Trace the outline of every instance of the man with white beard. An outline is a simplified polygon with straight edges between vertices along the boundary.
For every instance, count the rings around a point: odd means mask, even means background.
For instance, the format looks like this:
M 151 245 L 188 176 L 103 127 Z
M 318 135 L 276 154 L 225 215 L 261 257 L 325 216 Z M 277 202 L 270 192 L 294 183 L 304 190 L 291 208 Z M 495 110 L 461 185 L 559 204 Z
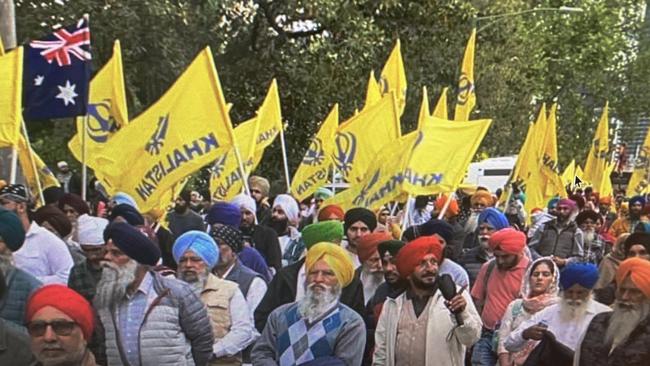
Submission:
M 650 360 L 650 261 L 639 258 L 630 258 L 621 263 L 616 275 L 617 289 L 613 312 L 596 315 L 590 323 L 580 347 L 576 352 L 574 365 L 598 366 L 603 365 L 619 365 L 636 366 L 647 365 Z
M 219 250 L 214 240 L 206 233 L 199 231 L 189 231 L 180 236 L 176 241 L 172 250 L 173 256 L 178 265 L 177 277 L 192 286 L 195 292 L 207 307 L 215 340 L 213 351 L 215 358 L 210 365 L 242 365 L 242 352 L 248 345 L 254 341 L 257 333 L 253 331 L 253 323 L 251 313 L 245 299 L 238 286 L 235 282 L 221 279 L 210 272 L 219 260 Z
M 97 286 L 94 303 L 105 329 L 107 365 L 120 365 L 124 364 L 145 366 L 188 365 L 206 365 L 212 356 L 214 340 L 210 323 L 205 307 L 189 285 L 174 278 L 164 277 L 150 269 L 158 263 L 161 254 L 159 248 L 144 234 L 127 223 L 114 222 L 105 229 L 104 236 L 107 243 L 104 267 L 101 278 Z
M 560 274 L 560 283 L 562 290 L 562 298 L 560 302 L 537 313 L 531 318 L 520 325 L 505 341 L 505 347 L 510 352 L 520 351 L 526 344 L 528 340 L 541 341 L 531 353 L 527 361 L 531 361 L 531 357 L 537 357 L 541 360 L 548 361 L 552 357 L 558 366 L 572 363 L 574 354 L 592 319 L 598 314 L 611 311 L 609 307 L 599 303 L 592 299 L 592 290 L 598 278 L 598 268 L 592 263 L 569 263 Z
M 604 257 L 606 244 L 605 239 L 600 235 L 596 229 L 599 225 L 599 222 L 602 226 L 602 218 L 600 214 L 591 210 L 586 210 L 579 213 L 576 218 L 576 223 L 583 233 L 584 244 L 582 261 L 592 263 L 598 265 Z
M 366 336 L 366 328 L 360 315 L 339 301 L 341 290 L 353 280 L 354 268 L 345 250 L 334 243 L 321 242 L 310 248 L 307 253 L 305 262 L 307 273 L 305 285 L 305 297 L 296 302 L 282 305 L 271 313 L 260 338 L 252 349 L 252 363 L 257 366 L 293 365 L 306 363 L 313 361 L 328 364 L 361 365 Z
M 472 195 L 470 199 L 471 209 L 471 215 L 468 217 L 464 226 L 465 232 L 468 234 L 475 232 L 478 227 L 478 218 L 481 212 L 488 207 L 494 206 L 494 199 L 489 191 L 483 189 L 479 189 Z

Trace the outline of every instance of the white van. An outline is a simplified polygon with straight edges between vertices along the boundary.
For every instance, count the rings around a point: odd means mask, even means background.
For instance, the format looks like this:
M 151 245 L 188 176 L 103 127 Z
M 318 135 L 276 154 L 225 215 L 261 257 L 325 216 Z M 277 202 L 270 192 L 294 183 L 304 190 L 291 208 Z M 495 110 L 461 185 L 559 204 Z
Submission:
M 464 184 L 480 186 L 488 188 L 490 192 L 494 192 L 500 188 L 502 189 L 507 183 L 517 159 L 517 155 L 512 156 L 498 157 L 486 159 L 480 162 L 470 163 L 467 173 L 465 177 Z

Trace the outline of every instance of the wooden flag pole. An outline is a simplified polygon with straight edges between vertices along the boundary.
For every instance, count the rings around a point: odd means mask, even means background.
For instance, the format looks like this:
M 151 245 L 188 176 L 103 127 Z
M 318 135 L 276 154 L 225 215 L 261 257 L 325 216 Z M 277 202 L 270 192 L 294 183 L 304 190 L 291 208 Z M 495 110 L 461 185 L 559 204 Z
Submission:
M 82 136 L 82 186 L 81 195 L 83 200 L 86 201 L 87 193 L 87 168 L 86 145 L 86 137 L 88 126 L 88 121 L 89 117 L 87 113 L 83 118 L 82 127 L 83 127 Z
M 11 184 L 15 184 L 16 182 L 17 171 L 18 159 L 18 146 L 14 145 L 12 149 L 11 156 L 11 164 L 10 179 L 9 183 Z
M 409 194 L 407 198 L 406 203 L 404 207 L 404 214 L 402 218 L 402 224 L 401 231 L 403 232 L 405 231 L 407 227 L 407 223 L 409 223 L 410 219 L 410 213 L 411 201 L 412 195 Z
M 246 176 L 243 163 L 239 149 L 237 144 L 235 140 L 234 149 L 235 153 L 237 161 L 238 161 L 238 167 L 242 181 L 245 193 L 250 196 L 250 191 L 247 180 L 247 176 Z
M 281 146 L 282 150 L 284 169 L 285 177 L 287 188 L 287 193 L 290 193 L 291 182 L 290 181 L 288 164 L 287 157 L 285 141 L 284 134 L 284 127 L 283 125 L 280 131 Z
M 454 191 L 453 191 L 449 193 L 449 194 L 446 198 L 445 204 L 443 206 L 438 216 L 438 220 L 442 220 L 447 210 L 454 195 Z

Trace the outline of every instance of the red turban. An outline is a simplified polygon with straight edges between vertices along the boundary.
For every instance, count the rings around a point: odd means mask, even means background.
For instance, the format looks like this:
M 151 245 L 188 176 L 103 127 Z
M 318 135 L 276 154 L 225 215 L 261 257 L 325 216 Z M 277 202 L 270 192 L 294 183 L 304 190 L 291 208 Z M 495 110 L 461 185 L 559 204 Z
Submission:
M 458 215 L 460 211 L 458 203 L 456 199 L 452 198 L 450 203 L 444 216 L 451 217 Z M 440 212 L 444 206 L 447 200 L 447 198 L 445 195 L 441 195 L 436 199 L 435 204 L 435 210 L 436 212 Z
M 526 235 L 522 232 L 512 228 L 504 228 L 491 235 L 489 239 L 489 247 L 493 250 L 500 250 L 510 254 L 520 254 L 526 245 Z
M 345 214 L 341 207 L 337 205 L 327 205 L 319 210 L 318 217 L 318 221 L 324 221 L 329 220 L 332 215 L 334 215 L 338 220 L 343 221 L 344 219 Z
M 437 261 L 440 262 L 443 256 L 443 246 L 439 239 L 435 236 L 422 236 L 406 244 L 397 254 L 396 263 L 398 270 L 402 278 L 408 278 L 413 272 L 416 266 L 418 266 L 424 257 L 429 254 L 433 254 Z
M 364 262 L 368 260 L 377 250 L 379 243 L 393 239 L 389 233 L 385 232 L 374 232 L 361 237 L 359 240 L 357 247 L 357 251 L 360 262 Z
M 41 309 L 47 306 L 50 306 L 64 313 L 74 320 L 80 327 L 84 336 L 85 340 L 89 341 L 92 335 L 94 327 L 94 315 L 92 307 L 89 303 L 83 296 L 66 286 L 57 284 L 50 284 L 42 287 L 34 292 L 28 300 L 25 312 L 25 318 L 26 322 L 30 322 L 35 314 Z
M 636 257 L 625 260 L 621 263 L 616 274 L 616 280 L 617 286 L 620 286 L 627 276 L 631 276 L 632 281 L 641 292 L 648 298 L 650 298 L 650 261 Z

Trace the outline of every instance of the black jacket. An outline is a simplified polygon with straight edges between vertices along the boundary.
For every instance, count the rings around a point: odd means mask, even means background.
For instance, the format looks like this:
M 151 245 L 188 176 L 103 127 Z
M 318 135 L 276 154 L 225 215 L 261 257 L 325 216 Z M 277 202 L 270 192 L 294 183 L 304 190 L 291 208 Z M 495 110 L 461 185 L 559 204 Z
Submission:
M 612 314 L 611 312 L 597 314 L 592 320 L 586 332 L 583 340 L 580 346 L 580 355 L 579 366 L 616 366 L 620 365 L 633 366 L 650 365 L 650 318 L 641 321 L 628 337 L 626 341 L 619 345 L 610 353 L 611 344 L 607 344 L 604 340 L 605 336 Z
M 298 274 L 305 261 L 304 258 L 284 268 L 277 273 L 269 284 L 267 292 L 258 306 L 255 311 L 255 325 L 258 330 L 262 332 L 266 324 L 267 319 L 271 312 L 280 306 L 289 303 L 295 302 Z M 355 276 L 350 284 L 342 289 L 340 301 L 352 309 L 363 317 L 365 311 L 364 306 L 363 287 L 358 277 Z
M 273 229 L 262 225 L 255 225 L 252 229 L 252 233 L 250 238 L 252 246 L 264 257 L 268 266 L 275 268 L 276 272 L 280 271 L 282 268 L 282 256 L 279 242 L 277 234 Z

